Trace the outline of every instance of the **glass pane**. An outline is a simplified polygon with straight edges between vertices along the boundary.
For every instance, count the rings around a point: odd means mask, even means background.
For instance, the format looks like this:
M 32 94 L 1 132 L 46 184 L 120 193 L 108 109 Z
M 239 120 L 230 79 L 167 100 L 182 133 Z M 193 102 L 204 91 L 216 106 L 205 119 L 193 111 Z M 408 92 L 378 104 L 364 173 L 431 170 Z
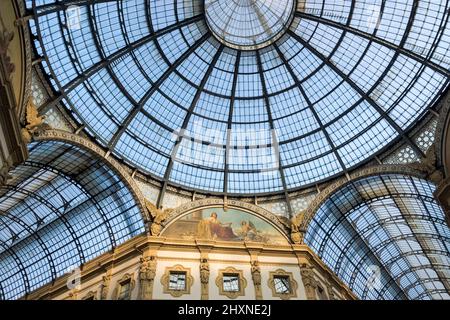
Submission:
M 169 282 L 169 290 L 185 290 L 186 282 L 186 273 L 182 272 L 172 272 L 170 273 Z
M 236 292 L 240 290 L 239 281 L 239 275 L 224 275 L 223 278 L 223 290 L 227 292 Z

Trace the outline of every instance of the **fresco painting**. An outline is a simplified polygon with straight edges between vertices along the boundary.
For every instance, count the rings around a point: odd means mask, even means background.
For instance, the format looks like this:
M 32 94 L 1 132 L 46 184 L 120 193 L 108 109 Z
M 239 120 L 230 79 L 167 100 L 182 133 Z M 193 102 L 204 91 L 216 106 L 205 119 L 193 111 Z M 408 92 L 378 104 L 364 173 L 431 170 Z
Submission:
M 170 225 L 163 231 L 162 236 L 170 238 L 187 239 L 203 239 L 223 241 L 247 241 L 260 242 L 268 244 L 288 244 L 286 238 L 276 229 L 270 224 L 264 220 L 252 214 L 236 209 L 229 209 L 225 211 L 221 208 L 207 208 L 205 209 L 197 210 L 182 217 Z

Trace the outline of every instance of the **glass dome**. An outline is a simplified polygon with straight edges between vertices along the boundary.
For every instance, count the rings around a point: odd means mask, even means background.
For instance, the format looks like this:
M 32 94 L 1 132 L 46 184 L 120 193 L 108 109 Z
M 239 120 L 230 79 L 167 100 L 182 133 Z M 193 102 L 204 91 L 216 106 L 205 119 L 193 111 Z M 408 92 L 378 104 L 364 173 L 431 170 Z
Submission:
M 224 44 L 234 48 L 244 50 L 261 48 L 275 41 L 288 28 L 293 16 L 295 5 L 295 0 L 273 0 L 269 1 L 253 0 L 225 1 L 205 0 L 205 13 L 206 21 L 211 31 L 216 38 Z
M 408 132 L 429 110 L 448 83 L 450 44 L 447 1 L 295 1 L 230 1 L 152 1 L 138 0 L 97 2 L 90 0 L 71 1 L 27 0 L 28 5 L 35 13 L 30 28 L 36 36 L 36 52 L 46 58 L 42 65 L 58 95 L 48 105 L 62 103 L 86 132 L 112 153 L 132 166 L 164 183 L 203 191 L 236 195 L 280 193 L 313 185 L 345 173 L 371 159 L 397 140 L 402 140 L 421 156 L 422 152 L 408 136 Z

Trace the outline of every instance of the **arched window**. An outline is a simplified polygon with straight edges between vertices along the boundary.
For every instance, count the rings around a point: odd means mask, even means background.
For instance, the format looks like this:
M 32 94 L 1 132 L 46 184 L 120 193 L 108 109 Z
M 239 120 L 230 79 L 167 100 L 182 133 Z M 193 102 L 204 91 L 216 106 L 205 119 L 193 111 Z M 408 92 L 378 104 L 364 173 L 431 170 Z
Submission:
M 140 209 L 131 192 L 114 170 L 100 158 L 81 148 L 64 142 L 52 141 L 33 142 L 29 147 L 30 155 L 28 160 L 11 172 L 12 178 L 6 185 L 0 187 L 0 294 L 2 299 L 13 299 L 18 298 L 66 273 L 131 238 L 145 231 Z
M 321 205 L 307 229 L 305 241 L 323 260 L 361 299 L 449 299 L 450 283 L 450 231 L 445 221 L 444 213 L 433 197 L 434 185 L 426 180 L 397 174 L 385 174 L 360 179 L 347 184 L 332 195 Z

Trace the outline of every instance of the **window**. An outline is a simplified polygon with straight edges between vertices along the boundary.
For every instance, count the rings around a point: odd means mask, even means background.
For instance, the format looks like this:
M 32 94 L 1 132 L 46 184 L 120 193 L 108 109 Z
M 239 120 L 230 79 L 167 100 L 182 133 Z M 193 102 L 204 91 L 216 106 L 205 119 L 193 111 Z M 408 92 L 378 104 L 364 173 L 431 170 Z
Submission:
M 135 286 L 135 281 L 132 274 L 125 274 L 117 283 L 116 287 L 115 287 L 113 295 L 113 299 L 120 300 L 129 300 L 131 297 L 132 292 Z
M 169 290 L 185 290 L 186 286 L 186 272 L 170 272 L 169 283 Z
M 120 283 L 119 294 L 117 298 L 119 300 L 126 300 L 130 298 L 131 286 L 131 281 L 130 279 Z
M 275 289 L 276 293 L 281 294 L 287 294 L 291 293 L 290 282 L 290 281 L 288 276 L 274 276 L 274 281 Z
M 269 272 L 269 276 L 268 285 L 272 291 L 272 295 L 281 299 L 285 300 L 297 297 L 297 287 L 298 287 L 297 283 L 294 279 L 292 272 L 287 272 L 281 269 L 274 270 L 276 271 Z
M 319 300 L 328 300 L 328 298 L 326 294 L 324 289 L 320 286 L 317 286 L 317 295 Z
M 245 296 L 245 289 L 247 285 L 247 281 L 243 276 L 243 270 L 238 270 L 232 267 L 226 267 L 228 268 L 219 270 L 218 275 L 215 282 L 219 290 L 219 294 L 227 297 L 231 299 L 235 299 L 239 296 Z
M 90 291 L 84 296 L 83 300 L 96 300 L 96 292 Z
M 161 283 L 163 286 L 163 293 L 169 294 L 173 297 L 180 297 L 185 294 L 190 294 L 190 290 L 193 283 L 193 278 L 189 268 L 185 268 L 181 265 L 176 265 L 172 267 L 166 267 L 165 272 L 161 279 Z
M 239 281 L 239 274 L 228 274 L 223 276 L 223 291 L 230 292 L 237 292 L 240 290 Z

